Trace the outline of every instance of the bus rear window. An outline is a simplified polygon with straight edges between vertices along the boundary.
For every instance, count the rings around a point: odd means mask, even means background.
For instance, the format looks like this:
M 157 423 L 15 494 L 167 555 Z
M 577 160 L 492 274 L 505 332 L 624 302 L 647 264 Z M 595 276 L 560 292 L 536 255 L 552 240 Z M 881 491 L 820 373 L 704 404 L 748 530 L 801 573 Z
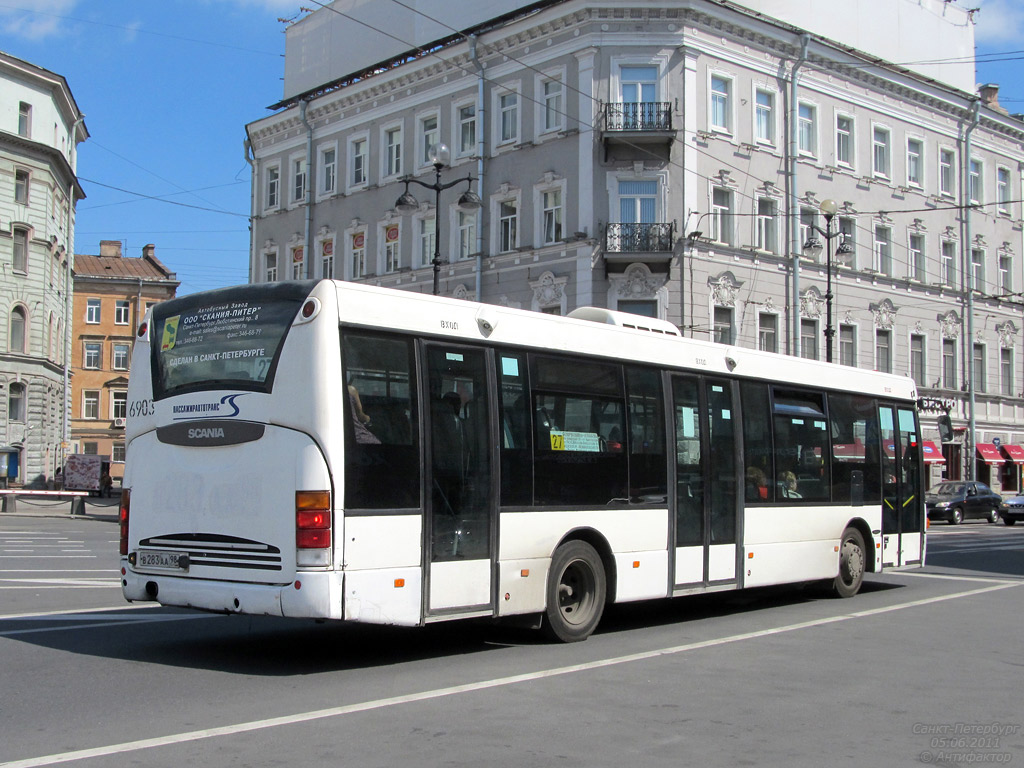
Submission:
M 151 337 L 152 343 L 152 374 L 155 399 L 186 392 L 214 389 L 236 389 L 256 391 L 270 391 L 277 360 L 291 324 L 312 287 L 311 282 L 245 286 L 195 294 L 161 304 L 154 309 Z

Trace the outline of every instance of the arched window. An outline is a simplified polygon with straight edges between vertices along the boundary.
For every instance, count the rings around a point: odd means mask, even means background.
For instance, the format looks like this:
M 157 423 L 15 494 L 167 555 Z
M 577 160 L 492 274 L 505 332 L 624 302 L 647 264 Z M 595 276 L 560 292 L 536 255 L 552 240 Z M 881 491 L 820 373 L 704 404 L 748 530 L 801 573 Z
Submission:
M 26 385 L 16 382 L 10 385 L 9 390 L 8 418 L 9 422 L 25 422 L 26 418 Z
M 24 308 L 20 306 L 16 306 L 11 313 L 10 322 L 9 351 L 13 352 L 24 353 L 26 350 L 26 340 L 27 318 Z

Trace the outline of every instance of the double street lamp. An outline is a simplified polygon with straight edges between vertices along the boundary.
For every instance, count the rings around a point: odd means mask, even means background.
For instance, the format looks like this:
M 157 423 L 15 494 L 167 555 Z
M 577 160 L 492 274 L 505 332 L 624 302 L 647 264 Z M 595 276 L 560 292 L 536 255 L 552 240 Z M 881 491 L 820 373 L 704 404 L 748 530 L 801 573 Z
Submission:
M 441 264 L 448 262 L 440 257 L 440 221 L 441 215 L 440 200 L 441 192 L 463 183 L 467 183 L 467 189 L 460 197 L 457 204 L 459 210 L 468 213 L 474 212 L 482 206 L 481 198 L 471 190 L 474 179 L 471 175 L 448 182 L 441 183 L 441 173 L 450 163 L 450 150 L 445 144 L 439 143 L 429 146 L 428 158 L 435 170 L 435 180 L 432 184 L 410 177 L 404 178 L 405 190 L 395 203 L 395 207 L 401 214 L 409 214 L 418 210 L 420 205 L 416 198 L 409 191 L 409 184 L 413 183 L 435 192 L 435 215 L 433 267 L 433 295 L 439 295 L 439 277 Z
M 833 325 L 833 312 L 832 303 L 833 299 L 832 284 L 833 256 L 832 240 L 843 235 L 841 231 L 832 232 L 832 223 L 839 208 L 834 200 L 827 199 L 820 202 L 819 209 L 825 218 L 826 226 L 824 230 L 812 223 L 809 227 L 811 231 L 808 239 L 803 246 L 803 251 L 816 259 L 823 247 L 821 241 L 814 236 L 814 231 L 823 236 L 827 244 L 827 284 L 825 297 L 826 301 L 826 325 L 824 333 L 826 338 L 826 361 L 831 363 L 833 359 L 833 340 L 835 332 Z M 847 263 L 847 257 L 853 253 L 853 248 L 843 239 L 836 251 L 836 255 L 841 257 L 841 263 Z

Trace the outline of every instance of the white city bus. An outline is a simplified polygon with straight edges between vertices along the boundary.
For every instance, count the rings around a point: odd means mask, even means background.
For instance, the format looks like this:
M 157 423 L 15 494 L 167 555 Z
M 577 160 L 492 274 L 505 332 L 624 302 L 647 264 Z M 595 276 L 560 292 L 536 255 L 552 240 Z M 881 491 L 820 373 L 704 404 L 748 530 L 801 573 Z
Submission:
M 914 382 L 906 378 L 683 338 L 671 323 L 588 307 L 563 317 L 328 280 L 249 285 L 187 296 L 156 305 L 138 330 L 129 383 L 128 448 L 121 513 L 122 590 L 127 599 L 214 611 L 406 625 L 466 617 L 528 616 L 557 640 L 585 640 L 609 603 L 805 581 L 825 581 L 842 597 L 858 592 L 865 572 L 922 564 L 925 550 L 921 451 Z

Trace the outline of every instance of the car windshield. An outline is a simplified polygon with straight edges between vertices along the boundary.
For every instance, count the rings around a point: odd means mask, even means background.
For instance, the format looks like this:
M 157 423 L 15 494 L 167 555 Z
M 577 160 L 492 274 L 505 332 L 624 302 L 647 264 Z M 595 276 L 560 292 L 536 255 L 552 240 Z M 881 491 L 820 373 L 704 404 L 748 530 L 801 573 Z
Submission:
M 928 492 L 929 493 L 934 495 L 949 496 L 961 494 L 964 492 L 965 487 L 963 483 L 945 482 L 932 487 Z

